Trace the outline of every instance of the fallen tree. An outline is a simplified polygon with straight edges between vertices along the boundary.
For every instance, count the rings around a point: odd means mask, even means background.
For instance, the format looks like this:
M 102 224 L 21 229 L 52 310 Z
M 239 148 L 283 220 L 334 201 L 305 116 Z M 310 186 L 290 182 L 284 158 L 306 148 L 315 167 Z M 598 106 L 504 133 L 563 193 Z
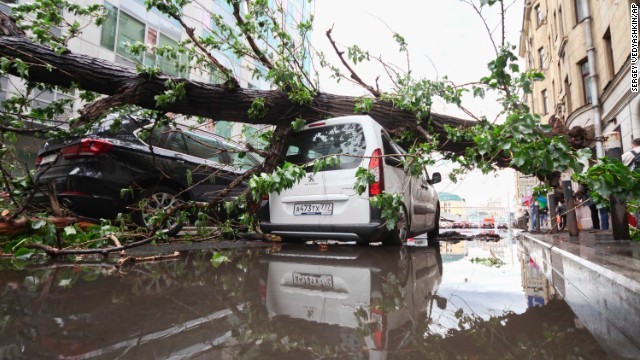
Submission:
M 225 84 L 217 85 L 170 77 L 162 74 L 152 75 L 137 72 L 129 67 L 71 52 L 57 53 L 52 49 L 34 42 L 15 30 L 0 34 L 0 56 L 24 62 L 29 68 L 25 80 L 68 88 L 73 86 L 109 96 L 89 105 L 82 110 L 82 116 L 88 120 L 103 115 L 116 105 L 128 104 L 161 111 L 217 119 L 226 119 L 249 124 L 288 125 L 299 116 L 309 122 L 335 116 L 352 115 L 360 98 L 322 93 L 316 94 L 311 104 L 293 104 L 286 92 L 275 90 L 261 90 L 237 88 L 230 88 Z M 399 134 L 405 131 L 417 131 L 426 138 L 428 134 L 420 128 L 416 114 L 399 109 L 390 101 L 375 101 L 368 113 L 393 134 Z M 469 127 L 477 122 L 444 115 L 431 113 L 430 120 L 433 131 L 441 136 L 440 151 L 463 152 L 471 143 L 447 141 L 444 124 L 456 127 Z M 167 90 L 167 81 L 184 84 L 185 95 L 172 102 L 158 106 L 155 98 Z M 262 118 L 251 118 L 247 111 L 256 99 L 264 99 L 266 112 Z M 14 21 L 7 15 L 0 12 L 0 22 Z M 21 70 L 12 66 L 10 72 L 19 76 Z

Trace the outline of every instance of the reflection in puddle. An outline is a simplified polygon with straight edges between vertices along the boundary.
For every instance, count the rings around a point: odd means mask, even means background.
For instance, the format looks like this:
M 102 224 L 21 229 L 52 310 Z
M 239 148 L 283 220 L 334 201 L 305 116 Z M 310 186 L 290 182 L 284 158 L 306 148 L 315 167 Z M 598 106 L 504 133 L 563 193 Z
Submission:
M 556 296 L 538 265 L 507 238 L 498 242 L 463 241 L 456 244 L 442 242 L 441 248 L 422 246 L 389 247 L 359 246 L 310 246 L 285 244 L 270 250 L 235 250 L 224 254 L 230 261 L 213 265 L 211 252 L 182 254 L 177 261 L 132 265 L 118 270 L 109 264 L 59 266 L 36 269 L 13 269 L 0 263 L 1 320 L 0 327 L 0 358 L 59 358 L 64 359 L 111 358 L 349 358 L 528 358 L 581 356 L 585 358 L 601 358 L 606 356 L 586 330 L 582 329 L 568 306 Z M 470 262 L 473 257 L 493 257 L 501 259 L 506 264 L 498 268 Z

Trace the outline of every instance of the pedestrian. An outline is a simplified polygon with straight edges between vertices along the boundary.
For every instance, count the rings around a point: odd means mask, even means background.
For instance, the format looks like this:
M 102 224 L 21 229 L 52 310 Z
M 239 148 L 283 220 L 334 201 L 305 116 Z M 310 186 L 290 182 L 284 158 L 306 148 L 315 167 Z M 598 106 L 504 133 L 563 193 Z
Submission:
M 558 230 L 563 230 L 566 225 L 567 217 L 565 204 L 564 206 L 564 200 L 560 199 L 559 199 L 557 209 L 556 208 L 557 218 Z
M 531 218 L 530 216 L 531 224 L 531 229 L 532 231 L 536 231 L 538 226 L 538 205 L 537 201 L 533 200 L 532 200 L 530 204 L 531 204 L 530 208 Z
M 628 151 L 623 154 L 621 159 L 624 165 L 629 167 L 633 170 L 640 169 L 640 138 L 632 139 L 632 150 Z
M 597 208 L 595 204 L 589 195 L 589 188 L 585 185 L 580 185 L 578 189 L 575 194 L 576 199 L 584 206 L 588 206 L 590 211 L 590 215 L 592 220 L 592 230 L 600 230 L 600 222 Z
M 547 200 L 545 197 L 538 195 L 537 200 L 539 206 L 540 222 L 540 226 L 543 227 L 548 228 L 547 224 L 548 214 L 548 209 Z

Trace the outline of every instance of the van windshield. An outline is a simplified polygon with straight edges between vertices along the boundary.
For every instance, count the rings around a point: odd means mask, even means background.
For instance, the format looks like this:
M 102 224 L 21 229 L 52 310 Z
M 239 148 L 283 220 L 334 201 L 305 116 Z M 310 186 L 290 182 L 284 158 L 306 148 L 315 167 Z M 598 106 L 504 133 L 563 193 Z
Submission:
M 287 150 L 285 160 L 297 165 L 303 165 L 322 157 L 333 155 L 340 155 L 340 163 L 336 166 L 326 167 L 322 170 L 327 170 L 350 169 L 358 167 L 361 163 L 366 147 L 364 134 L 360 124 L 351 123 L 317 128 L 313 128 L 294 133 L 289 137 Z

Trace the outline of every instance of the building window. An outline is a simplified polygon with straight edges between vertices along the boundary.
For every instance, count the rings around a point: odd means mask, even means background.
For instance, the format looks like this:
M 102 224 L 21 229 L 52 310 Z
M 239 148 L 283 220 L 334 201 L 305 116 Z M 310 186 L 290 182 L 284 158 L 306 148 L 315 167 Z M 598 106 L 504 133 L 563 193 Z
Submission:
M 571 90 L 569 82 L 568 76 L 566 76 L 564 81 L 565 101 L 566 109 L 566 113 L 569 114 L 572 112 L 572 105 Z
M 133 44 L 137 42 L 144 42 L 145 34 L 145 24 L 124 12 L 120 12 L 118 22 L 118 28 L 116 40 L 116 53 L 124 57 L 138 62 L 142 62 L 142 55 L 136 55 L 130 52 L 125 44 Z
M 115 47 L 115 43 L 117 26 L 117 17 L 118 9 L 109 3 L 105 1 L 104 5 L 107 11 L 107 16 L 104 23 L 102 25 L 101 38 L 100 45 L 113 51 Z
M 539 3 L 535 8 L 537 24 L 538 27 L 542 25 L 543 19 L 543 17 L 541 9 Z
M 542 109 L 543 115 L 544 115 L 548 114 L 549 110 L 548 95 L 548 93 L 546 89 L 544 91 L 543 89 L 541 93 L 542 105 Z
M 542 47 L 538 49 L 539 61 L 539 65 L 541 69 L 544 69 L 544 66 L 545 52 L 543 47 Z
M 609 79 L 612 80 L 615 74 L 615 68 L 613 51 L 611 37 L 610 28 L 607 29 L 603 37 L 604 47 L 607 67 L 609 75 Z
M 580 68 L 582 78 L 584 98 L 585 104 L 590 104 L 592 101 L 591 83 L 591 79 L 589 69 L 589 64 L 588 59 L 584 59 L 583 61 L 578 64 Z
M 564 29 L 563 22 L 564 20 L 562 10 L 561 6 L 558 10 L 558 28 L 560 37 L 564 37 Z
M 180 54 L 178 60 L 174 59 L 166 59 L 150 52 L 145 52 L 139 55 L 136 55 L 130 52 L 126 44 L 144 43 L 149 48 L 160 46 L 178 47 L 178 41 L 170 38 L 156 29 L 148 26 L 143 22 L 107 2 L 103 3 L 108 11 L 107 20 L 102 24 L 100 45 L 127 59 L 152 67 L 157 65 L 165 74 L 177 76 L 184 72 L 181 66 L 187 63 L 187 58 L 180 62 Z
M 576 13 L 576 19 L 577 23 L 579 23 L 583 21 L 586 17 L 586 15 L 585 6 L 589 6 L 583 1 L 585 0 L 574 0 L 575 9 Z

